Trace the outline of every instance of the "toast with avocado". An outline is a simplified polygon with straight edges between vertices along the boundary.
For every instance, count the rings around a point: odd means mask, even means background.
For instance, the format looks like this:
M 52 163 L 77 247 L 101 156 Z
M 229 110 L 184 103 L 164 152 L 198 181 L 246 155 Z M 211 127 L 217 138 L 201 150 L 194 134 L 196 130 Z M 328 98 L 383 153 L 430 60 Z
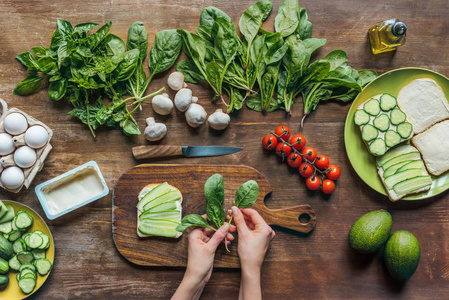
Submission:
M 139 194 L 137 207 L 137 235 L 140 237 L 159 236 L 175 238 L 179 238 L 183 233 L 176 231 L 176 227 L 180 224 L 182 215 L 182 195 L 180 191 L 166 182 L 160 184 L 151 184 L 146 186 Z

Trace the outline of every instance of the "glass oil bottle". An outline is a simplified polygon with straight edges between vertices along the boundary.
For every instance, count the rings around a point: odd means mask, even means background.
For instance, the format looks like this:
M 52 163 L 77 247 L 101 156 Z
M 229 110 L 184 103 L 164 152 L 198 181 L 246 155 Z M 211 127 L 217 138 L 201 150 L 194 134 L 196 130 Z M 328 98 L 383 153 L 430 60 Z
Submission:
M 405 24 L 396 19 L 390 19 L 377 24 L 371 27 L 368 32 L 371 47 L 373 54 L 376 54 L 396 50 L 400 46 L 405 44 L 406 38 L 406 34 L 407 28 Z

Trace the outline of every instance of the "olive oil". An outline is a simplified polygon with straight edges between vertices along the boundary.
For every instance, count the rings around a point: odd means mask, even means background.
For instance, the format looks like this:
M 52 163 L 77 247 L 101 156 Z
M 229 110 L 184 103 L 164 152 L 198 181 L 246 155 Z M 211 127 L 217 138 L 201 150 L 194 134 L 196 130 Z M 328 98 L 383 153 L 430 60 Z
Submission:
M 373 54 L 376 54 L 396 50 L 400 46 L 405 44 L 406 38 L 406 32 L 407 28 L 405 24 L 396 19 L 390 19 L 377 24 L 371 27 L 368 32 L 371 47 Z

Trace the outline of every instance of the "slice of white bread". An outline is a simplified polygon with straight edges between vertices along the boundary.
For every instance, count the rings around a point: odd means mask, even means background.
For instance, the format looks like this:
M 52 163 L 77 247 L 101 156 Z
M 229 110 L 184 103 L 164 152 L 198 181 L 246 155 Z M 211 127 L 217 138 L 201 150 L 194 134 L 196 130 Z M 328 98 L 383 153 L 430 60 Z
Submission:
M 441 121 L 449 118 L 449 104 L 442 89 L 434 80 L 426 78 L 414 80 L 399 91 L 397 98 L 397 102 L 400 109 L 405 112 L 409 121 L 413 126 L 415 134 L 421 133 L 435 124 Z
M 422 133 L 414 136 L 412 140 L 413 145 L 420 151 L 427 169 L 431 174 L 437 176 L 449 170 L 449 120 L 444 121 L 434 125 Z
M 142 189 L 138 196 L 138 200 L 140 201 L 144 196 L 160 184 L 149 184 Z M 139 231 L 138 227 L 140 222 L 139 216 L 143 213 L 137 209 L 137 235 L 140 237 L 149 237 L 153 235 L 151 235 L 143 234 L 143 233 Z M 177 210 L 179 210 L 179 213 L 181 217 L 182 215 L 182 205 L 183 197 L 181 197 L 181 199 L 177 201 L 176 202 Z M 182 234 L 182 232 L 178 232 L 175 238 L 179 238 Z M 178 189 L 170 185 L 170 189 L 173 191 Z

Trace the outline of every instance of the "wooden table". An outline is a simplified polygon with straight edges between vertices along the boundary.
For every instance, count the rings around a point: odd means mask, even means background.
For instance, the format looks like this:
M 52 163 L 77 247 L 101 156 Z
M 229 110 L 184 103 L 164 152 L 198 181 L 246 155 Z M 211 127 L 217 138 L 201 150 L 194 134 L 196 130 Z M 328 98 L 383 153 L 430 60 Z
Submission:
M 448 193 L 425 201 L 391 203 L 386 197 L 370 189 L 354 172 L 346 155 L 343 140 L 344 123 L 349 106 L 330 101 L 322 104 L 308 118 L 303 129 L 298 128 L 302 110 L 301 100 L 293 106 L 293 116 L 288 119 L 282 111 L 265 116 L 245 108 L 233 118 L 230 126 L 223 134 L 215 134 L 206 126 L 193 130 L 186 125 L 183 115 L 177 111 L 168 117 L 156 116 L 156 120 L 166 122 L 169 132 L 163 144 L 218 145 L 224 144 L 245 147 L 243 152 L 223 157 L 164 160 L 165 163 L 245 164 L 258 169 L 268 178 L 273 188 L 273 196 L 266 202 L 269 207 L 275 208 L 308 203 L 316 210 L 318 223 L 312 234 L 304 236 L 276 229 L 277 234 L 263 266 L 262 284 L 264 297 L 270 299 L 327 298 L 446 298 L 449 292 L 449 250 Z M 121 174 L 138 163 L 131 155 L 131 147 L 147 143 L 143 136 L 128 138 L 118 130 L 100 129 L 94 140 L 87 127 L 67 114 L 70 108 L 65 102 L 51 102 L 44 89 L 29 97 L 12 96 L 12 90 L 26 75 L 25 70 L 13 57 L 38 45 L 48 46 L 57 18 L 67 19 L 74 24 L 89 21 L 101 23 L 113 21 L 112 32 L 126 40 L 128 27 L 135 21 L 143 21 L 149 33 L 150 45 L 154 40 L 155 32 L 170 28 L 183 28 L 192 31 L 199 25 L 199 16 L 202 8 L 212 5 L 226 11 L 236 23 L 241 14 L 254 1 L 151 1 L 115 0 L 7 1 L 0 1 L 0 23 L 0 97 L 8 101 L 9 106 L 20 108 L 54 129 L 53 150 L 29 189 L 14 195 L 0 189 L 0 198 L 18 201 L 30 206 L 43 216 L 43 211 L 33 190 L 36 185 L 91 160 L 97 161 L 111 191 Z M 449 25 L 447 18 L 449 6 L 445 0 L 425 1 L 334 1 L 301 1 L 314 25 L 313 37 L 328 38 L 327 44 L 318 52 L 319 57 L 338 47 L 348 52 L 350 65 L 357 69 L 372 68 L 381 73 L 399 67 L 419 66 L 449 75 L 448 53 Z M 116 251 L 111 236 L 111 193 L 104 198 L 54 221 L 48 221 L 55 240 L 56 256 L 54 267 L 47 282 L 35 296 L 40 299 L 93 299 L 170 298 L 184 274 L 184 269 L 142 268 L 129 263 Z M 369 211 L 382 208 L 391 211 L 394 221 L 392 230 L 409 230 L 419 239 L 422 250 L 421 261 L 415 275 L 404 285 L 397 284 L 388 276 L 379 255 L 369 258 L 354 255 L 348 248 L 347 235 L 351 224 L 360 216 Z M 308 193 L 302 179 L 277 158 L 262 151 L 260 143 L 263 136 L 280 124 L 286 124 L 295 132 L 305 135 L 309 143 L 341 167 L 342 174 L 334 194 L 327 198 L 318 193 Z M 406 45 L 395 53 L 373 56 L 370 52 L 366 34 L 368 27 L 376 22 L 394 16 L 406 22 L 409 29 Z M 241 272 L 215 270 L 203 294 L 203 299 L 237 299 Z M 189 85 L 208 112 L 212 113 L 216 107 L 209 102 L 213 92 L 204 85 Z M 144 103 L 142 112 L 136 115 L 142 131 L 146 117 L 154 115 L 149 103 Z M 155 91 L 166 83 L 168 72 L 154 80 L 148 92 Z M 274 1 L 274 10 L 263 28 L 271 30 L 280 1 Z

